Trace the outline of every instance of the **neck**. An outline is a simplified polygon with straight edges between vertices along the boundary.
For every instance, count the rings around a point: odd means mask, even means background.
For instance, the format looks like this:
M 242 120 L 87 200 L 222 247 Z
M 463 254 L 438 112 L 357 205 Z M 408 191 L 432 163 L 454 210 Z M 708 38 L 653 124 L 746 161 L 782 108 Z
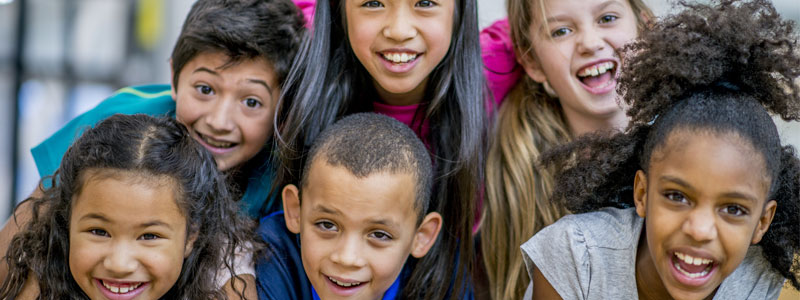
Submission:
M 565 117 L 574 138 L 588 133 L 597 132 L 611 132 L 615 133 L 624 130 L 629 120 L 625 112 L 621 110 L 604 116 L 586 116 L 570 110 L 564 110 Z
M 671 299 L 671 298 L 656 270 L 655 265 L 650 254 L 647 244 L 646 233 L 646 228 L 643 228 L 642 231 L 637 248 L 636 260 L 635 267 L 636 271 L 635 273 L 638 297 L 641 300 L 650 300 Z
M 381 102 L 391 105 L 398 106 L 404 106 L 418 104 L 423 102 L 427 82 L 427 78 L 415 88 L 405 93 L 393 93 L 381 87 L 379 83 L 373 80 L 373 83 Z

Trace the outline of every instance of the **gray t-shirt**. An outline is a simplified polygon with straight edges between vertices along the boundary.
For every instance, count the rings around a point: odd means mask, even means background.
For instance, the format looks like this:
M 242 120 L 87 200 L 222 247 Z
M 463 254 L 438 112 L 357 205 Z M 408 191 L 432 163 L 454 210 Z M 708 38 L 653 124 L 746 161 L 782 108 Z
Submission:
M 637 215 L 634 208 L 624 209 L 606 208 L 599 211 L 582 214 L 565 216 L 554 224 L 543 229 L 521 246 L 528 273 L 532 277 L 534 264 L 563 299 L 638 299 L 635 272 L 635 264 L 637 247 L 643 226 L 643 219 Z M 762 256 L 760 246 L 751 246 L 745 258 L 738 268 L 725 279 L 715 294 L 714 299 L 777 299 L 784 279 L 770 267 L 769 263 Z M 530 299 L 531 286 L 529 286 L 525 299 Z

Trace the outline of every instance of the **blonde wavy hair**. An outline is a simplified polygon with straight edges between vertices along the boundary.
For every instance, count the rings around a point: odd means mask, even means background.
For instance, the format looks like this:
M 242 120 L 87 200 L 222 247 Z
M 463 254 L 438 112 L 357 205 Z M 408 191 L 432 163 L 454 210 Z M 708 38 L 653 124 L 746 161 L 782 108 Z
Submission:
M 568 212 L 565 208 L 548 200 L 554 185 L 553 170 L 544 168 L 537 162 L 541 153 L 555 146 L 568 142 L 572 137 L 559 100 L 548 95 L 542 84 L 536 82 L 526 75 L 508 94 L 499 112 L 486 164 L 486 199 L 481 231 L 481 249 L 492 299 L 521 299 L 529 281 L 519 246 L 541 229 L 553 223 Z M 511 34 L 516 56 L 522 61 L 533 59 L 530 25 L 533 21 L 534 8 L 545 16 L 545 8 L 543 0 L 508 0 L 508 15 Z M 628 0 L 637 18 L 639 31 L 644 30 L 649 20 L 653 20 L 652 11 L 640 0 Z

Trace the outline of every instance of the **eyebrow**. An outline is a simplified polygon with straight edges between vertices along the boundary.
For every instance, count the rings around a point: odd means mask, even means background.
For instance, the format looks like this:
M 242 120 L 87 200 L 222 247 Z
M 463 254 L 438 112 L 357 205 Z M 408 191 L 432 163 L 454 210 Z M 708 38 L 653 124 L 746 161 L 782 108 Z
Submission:
M 731 192 L 727 192 L 720 195 L 725 198 L 731 198 L 742 199 L 747 200 L 756 204 L 758 199 L 751 195 L 741 192 L 733 191 Z M 663 181 L 668 181 L 679 185 L 694 192 L 694 188 L 690 184 L 683 180 L 679 178 L 667 175 L 665 175 L 660 178 Z
M 316 205 L 313 210 L 318 211 L 324 213 L 336 215 L 342 215 L 340 211 L 320 205 Z
M 271 96 L 272 94 L 272 88 L 265 81 L 258 79 L 247 79 L 248 82 L 256 84 L 261 85 L 268 91 Z M 215 76 L 222 76 L 217 72 L 212 70 L 205 67 L 201 67 L 196 69 L 192 72 L 195 73 L 202 72 L 209 73 Z
M 265 81 L 258 79 L 246 79 L 251 83 L 258 84 L 263 86 L 268 91 L 271 96 L 272 94 L 272 89 Z
M 369 219 L 367 223 L 381 225 L 389 227 L 399 227 L 399 225 L 395 222 L 391 220 L 387 219 L 376 218 L 374 219 Z
M 609 6 L 615 5 L 613 4 L 621 5 L 620 1 L 614 0 L 609 0 L 602 3 L 594 9 L 594 13 L 604 10 Z M 549 17 L 546 19 L 546 23 L 543 23 L 543 24 L 556 22 L 561 21 L 568 18 L 559 15 L 555 15 L 557 16 Z
M 112 223 L 111 220 L 100 214 L 94 213 L 90 213 L 81 217 L 78 221 L 93 220 L 98 220 L 102 222 L 108 223 Z M 162 221 L 158 220 L 153 220 L 141 224 L 136 227 L 145 228 L 153 226 L 162 226 L 167 228 L 172 229 L 172 226 Z

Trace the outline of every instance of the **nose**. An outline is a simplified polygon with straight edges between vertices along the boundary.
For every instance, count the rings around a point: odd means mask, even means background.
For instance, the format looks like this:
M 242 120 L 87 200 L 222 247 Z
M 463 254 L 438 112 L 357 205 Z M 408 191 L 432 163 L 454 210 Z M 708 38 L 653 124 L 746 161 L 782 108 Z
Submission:
M 122 276 L 135 272 L 138 267 L 138 261 L 135 255 L 135 251 L 132 246 L 124 243 L 116 243 L 107 251 L 109 251 L 103 262 L 104 268 L 112 274 L 109 275 Z
M 365 245 L 361 245 L 359 237 L 345 237 L 335 250 L 330 257 L 333 262 L 342 266 L 349 267 L 358 268 L 366 266 L 366 260 L 362 256 L 361 249 L 363 249 Z
M 682 223 L 682 231 L 696 241 L 701 242 L 705 242 L 713 240 L 717 238 L 716 220 L 713 208 L 705 208 L 699 207 L 694 209 L 689 213 L 689 217 Z
M 232 131 L 235 126 L 231 116 L 233 112 L 235 101 L 232 99 L 218 99 L 211 107 L 209 112 L 206 115 L 204 119 L 209 128 L 215 132 L 212 133 L 224 133 Z
M 598 51 L 602 50 L 606 47 L 606 43 L 603 37 L 599 31 L 594 28 L 589 27 L 589 28 L 583 30 L 580 34 L 577 41 L 578 45 L 577 46 L 579 53 L 584 54 L 591 55 Z
M 398 7 L 392 11 L 387 19 L 382 32 L 384 36 L 392 40 L 400 42 L 411 39 L 417 35 L 417 31 L 413 24 L 414 24 L 413 15 L 407 7 Z

